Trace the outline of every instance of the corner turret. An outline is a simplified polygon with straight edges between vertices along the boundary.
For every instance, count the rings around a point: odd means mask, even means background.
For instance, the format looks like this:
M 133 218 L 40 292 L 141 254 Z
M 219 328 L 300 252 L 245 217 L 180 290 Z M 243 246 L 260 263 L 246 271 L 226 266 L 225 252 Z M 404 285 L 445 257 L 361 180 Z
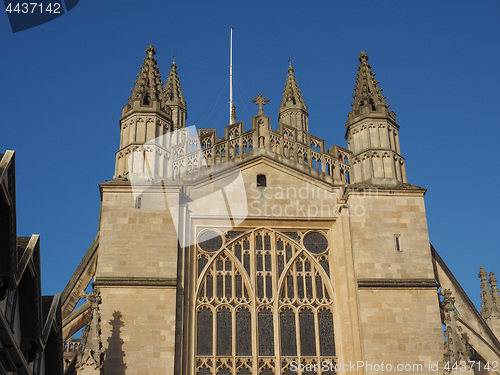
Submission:
M 148 165 L 148 169 L 153 168 L 155 175 L 167 165 L 168 153 L 162 144 L 153 145 L 156 150 L 151 149 L 151 144 L 173 130 L 172 111 L 165 99 L 166 93 L 162 86 L 161 76 L 155 55 L 156 51 L 151 44 L 145 51 L 147 56 L 143 61 L 138 78 L 134 83 L 135 87 L 131 90 L 133 95 L 128 98 L 129 102 L 123 107 L 120 122 L 120 148 L 116 155 L 115 173 L 114 178 L 120 178 L 132 173 L 144 173 L 146 169 L 144 163 L 145 143 L 149 143 L 148 152 L 154 151 L 155 156 L 151 162 L 155 165 Z
M 359 57 L 359 63 L 353 97 L 355 101 L 351 103 L 353 109 L 349 112 L 346 124 L 346 138 L 349 150 L 353 152 L 351 176 L 351 183 L 367 182 L 376 185 L 396 185 L 407 182 L 404 158 L 401 155 L 398 132 L 399 126 L 396 121 L 396 114 L 389 110 L 389 104 L 385 102 L 386 96 L 381 94 L 382 88 L 377 87 L 379 82 L 374 79 L 375 74 L 368 63 L 368 56 L 363 50 Z

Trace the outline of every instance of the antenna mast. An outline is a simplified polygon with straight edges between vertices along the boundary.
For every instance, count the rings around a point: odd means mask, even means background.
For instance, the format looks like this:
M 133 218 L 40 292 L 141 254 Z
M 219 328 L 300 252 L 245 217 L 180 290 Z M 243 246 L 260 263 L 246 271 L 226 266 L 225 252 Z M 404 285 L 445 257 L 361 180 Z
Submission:
M 229 115 L 230 119 L 229 124 L 231 125 L 233 121 L 232 120 L 233 97 L 233 92 L 232 73 L 232 47 L 233 33 L 233 29 L 231 26 L 230 50 L 230 98 Z

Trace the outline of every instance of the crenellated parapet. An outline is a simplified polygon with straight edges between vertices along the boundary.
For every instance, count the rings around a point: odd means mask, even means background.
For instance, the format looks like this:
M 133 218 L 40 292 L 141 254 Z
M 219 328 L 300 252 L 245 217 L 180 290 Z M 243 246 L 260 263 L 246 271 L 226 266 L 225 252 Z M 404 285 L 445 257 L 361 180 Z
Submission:
M 243 122 L 239 122 L 225 127 L 224 138 L 218 138 L 215 129 L 199 129 L 198 133 L 203 155 L 209 165 L 214 163 L 229 162 L 238 163 L 264 153 L 267 157 L 274 158 L 282 162 L 305 171 L 333 184 L 344 184 L 348 183 L 349 163 L 352 153 L 348 150 L 339 146 L 333 146 L 327 150 L 324 140 L 294 127 L 280 122 L 277 131 L 271 129 L 270 117 L 264 115 L 263 112 L 252 118 L 252 128 L 245 130 Z
M 277 131 L 272 129 L 270 118 L 262 114 L 252 117 L 252 125 L 250 129 L 245 130 L 243 121 L 225 127 L 223 137 L 218 137 L 216 129 L 198 129 L 195 135 L 193 127 L 170 131 L 168 123 L 160 121 L 156 124 L 152 118 L 145 118 L 146 132 L 144 136 L 141 123 L 141 136 L 148 141 L 126 142 L 127 146 L 118 153 L 117 177 L 122 178 L 134 173 L 134 177 L 146 180 L 189 180 L 198 178 L 202 170 L 208 166 L 226 163 L 238 165 L 254 158 L 264 156 L 320 179 L 328 183 L 339 185 L 348 183 L 349 163 L 351 151 L 336 145 L 327 149 L 324 140 L 295 128 L 280 123 Z M 131 122 L 128 126 L 137 127 L 138 122 Z M 158 137 L 152 138 L 155 129 Z M 152 129 L 150 137 L 147 129 Z M 129 130 L 133 135 L 138 132 Z M 127 132 L 124 127 L 122 134 Z

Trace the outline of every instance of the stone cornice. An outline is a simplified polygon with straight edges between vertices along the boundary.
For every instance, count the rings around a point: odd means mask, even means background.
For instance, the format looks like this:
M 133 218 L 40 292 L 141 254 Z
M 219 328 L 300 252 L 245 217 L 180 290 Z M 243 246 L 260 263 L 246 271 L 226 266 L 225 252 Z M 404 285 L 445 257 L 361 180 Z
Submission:
M 427 189 L 417 186 L 409 184 L 389 185 L 378 185 L 367 183 L 359 183 L 357 184 L 347 185 L 344 194 L 344 199 L 347 199 L 351 195 L 381 196 L 393 196 L 397 195 L 418 196 L 423 196 L 427 191 Z
M 120 287 L 124 286 L 153 287 L 175 287 L 177 284 L 177 280 L 173 278 L 141 277 L 98 277 L 93 283 L 93 287 Z
M 438 288 L 439 284 L 433 279 L 358 279 L 358 287 L 365 289 L 409 289 L 432 288 Z

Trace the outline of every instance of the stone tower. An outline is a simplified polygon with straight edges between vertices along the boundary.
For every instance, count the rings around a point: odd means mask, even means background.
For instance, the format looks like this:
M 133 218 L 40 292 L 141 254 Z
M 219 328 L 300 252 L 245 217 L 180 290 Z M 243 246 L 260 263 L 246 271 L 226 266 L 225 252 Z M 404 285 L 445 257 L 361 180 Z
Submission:
M 247 130 L 234 116 L 219 138 L 216 129 L 198 129 L 197 135 L 186 126 L 186 107 L 175 62 L 163 87 L 153 49 L 150 45 L 129 103 L 124 106 L 120 123 L 121 142 L 113 180 L 100 185 L 102 199 L 99 232 L 61 297 L 65 325 L 63 334 L 68 346 L 75 345 L 70 336 L 85 324 L 88 328 L 73 357 L 67 356 L 67 374 L 148 375 L 202 375 L 347 374 L 414 373 L 431 375 L 446 374 L 445 362 L 470 359 L 482 364 L 500 359 L 498 302 L 500 297 L 493 274 L 488 288 L 485 273 L 481 272 L 484 312 L 481 316 L 430 243 L 424 201 L 425 189 L 408 183 L 399 145 L 399 127 L 382 94 L 364 52 L 360 56 L 352 111 L 348 115 L 346 137 L 349 149 L 336 145 L 327 148 L 324 140 L 310 133 L 307 108 L 290 64 L 275 130 L 263 108 L 269 100 L 259 93 L 253 101 L 258 107 Z M 94 276 L 94 291 L 85 304 L 75 309 L 79 296 Z
M 186 112 L 185 107 L 180 89 L 178 77 L 174 65 L 167 81 L 173 89 L 168 91 L 164 90 L 155 56 L 156 50 L 150 45 L 146 50 L 147 57 L 145 58 L 139 74 L 128 103 L 123 107 L 120 122 L 120 148 L 116 155 L 115 178 L 119 178 L 131 173 L 146 173 L 146 167 L 143 163 L 145 152 L 153 156 L 146 159 L 153 164 L 148 166 L 156 175 L 160 174 L 162 169 L 166 168 L 167 158 L 165 145 L 153 141 L 161 137 L 173 130 L 174 124 L 172 117 L 172 108 L 167 105 L 167 98 L 170 103 L 175 103 L 175 126 L 180 126 L 180 122 L 185 123 Z M 179 102 L 179 94 L 183 100 Z M 145 149 L 144 143 L 149 144 Z M 172 92 L 175 88 L 176 95 Z M 179 109 L 183 104 L 183 109 Z
M 389 104 L 385 102 L 386 96 L 381 94 L 382 88 L 378 88 L 379 81 L 374 79 L 375 73 L 371 71 L 371 66 L 368 62 L 368 56 L 363 50 L 359 57 L 360 64 L 356 78 L 354 98 L 353 109 L 349 112 L 346 124 L 346 138 L 349 150 L 353 152 L 352 159 L 351 183 L 368 182 L 375 184 L 394 185 L 407 182 L 404 160 L 401 154 L 398 131 L 399 127 L 396 121 L 396 114 L 388 109 Z
M 146 182 L 159 176 L 164 176 L 170 165 L 171 156 L 168 151 L 167 137 L 175 128 L 184 126 L 186 115 L 185 104 L 174 64 L 167 82 L 167 90 L 163 86 L 153 47 L 149 46 L 142 66 L 128 103 L 123 108 L 120 123 L 120 148 L 116 155 L 116 166 L 114 180 L 100 185 L 102 199 L 99 232 L 98 258 L 93 286 L 100 290 L 100 324 L 103 359 L 102 370 L 105 374 L 158 374 L 173 373 L 175 363 L 177 300 L 178 240 L 170 212 L 165 209 L 146 209 L 159 204 L 165 205 L 165 195 L 179 196 L 180 186 L 171 186 L 166 190 Z M 148 193 L 143 196 L 134 195 L 130 181 L 134 176 L 147 185 Z M 88 373 L 88 369 L 80 367 L 79 373 Z M 167 103 L 175 103 L 173 110 Z

